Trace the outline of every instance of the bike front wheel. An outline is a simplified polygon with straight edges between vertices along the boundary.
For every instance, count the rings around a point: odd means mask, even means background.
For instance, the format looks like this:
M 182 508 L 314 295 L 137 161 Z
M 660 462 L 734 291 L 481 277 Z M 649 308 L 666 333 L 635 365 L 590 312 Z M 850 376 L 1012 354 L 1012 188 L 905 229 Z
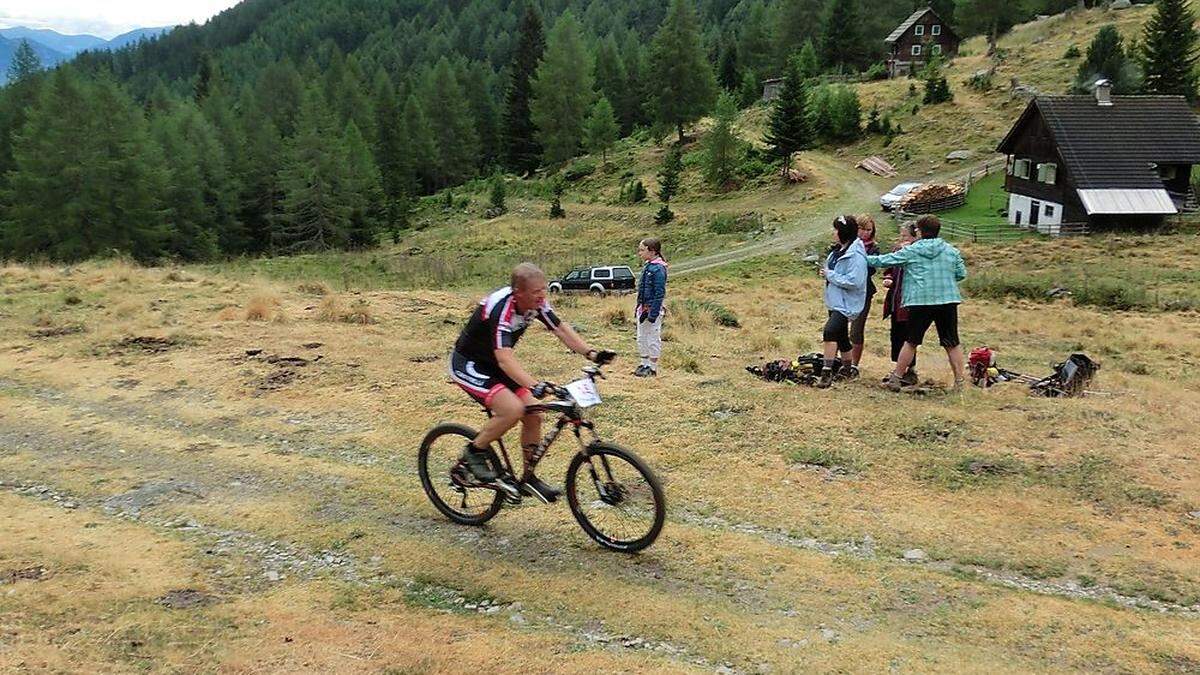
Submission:
M 431 430 L 422 441 L 418 456 L 418 470 L 423 487 L 430 500 L 438 510 L 455 522 L 466 525 L 482 525 L 498 513 L 503 503 L 503 496 L 495 489 L 468 486 L 473 484 L 473 480 L 459 460 L 464 446 L 477 436 L 475 430 L 460 424 L 442 424 Z M 492 466 L 499 467 L 500 463 L 494 452 L 489 449 Z
M 618 445 L 597 441 L 575 456 L 569 465 L 565 488 L 572 513 L 588 536 L 605 548 L 622 552 L 637 552 L 651 545 L 662 531 L 666 513 L 665 495 L 658 478 L 635 453 Z

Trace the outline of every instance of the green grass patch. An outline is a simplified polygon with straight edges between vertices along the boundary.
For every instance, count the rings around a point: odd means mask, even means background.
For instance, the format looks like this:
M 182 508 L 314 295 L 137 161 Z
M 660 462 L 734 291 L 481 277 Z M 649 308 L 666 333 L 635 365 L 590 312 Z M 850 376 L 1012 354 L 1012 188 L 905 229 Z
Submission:
M 978 180 L 972 185 L 963 206 L 940 213 L 938 217 L 970 224 L 999 224 L 1004 225 L 1008 224 L 1007 216 L 1001 213 L 1007 209 L 1009 195 L 1004 189 L 1004 172 L 998 172 Z
M 836 448 L 812 446 L 805 446 L 788 452 L 786 456 L 788 461 L 793 464 L 822 467 L 829 469 L 839 469 L 851 472 L 859 472 L 866 466 L 860 457 Z

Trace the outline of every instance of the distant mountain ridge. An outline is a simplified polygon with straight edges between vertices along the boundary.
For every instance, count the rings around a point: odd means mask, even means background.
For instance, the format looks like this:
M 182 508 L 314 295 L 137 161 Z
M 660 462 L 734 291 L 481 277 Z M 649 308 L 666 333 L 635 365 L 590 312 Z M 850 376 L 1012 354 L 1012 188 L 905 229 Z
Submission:
M 21 26 L 0 29 L 0 85 L 6 81 L 9 67 L 21 40 L 28 40 L 44 67 L 50 67 L 70 59 L 78 53 L 88 50 L 116 50 L 135 44 L 141 40 L 156 37 L 172 30 L 175 26 L 139 28 L 122 34 L 108 40 L 92 35 L 65 35 L 49 29 L 37 29 Z

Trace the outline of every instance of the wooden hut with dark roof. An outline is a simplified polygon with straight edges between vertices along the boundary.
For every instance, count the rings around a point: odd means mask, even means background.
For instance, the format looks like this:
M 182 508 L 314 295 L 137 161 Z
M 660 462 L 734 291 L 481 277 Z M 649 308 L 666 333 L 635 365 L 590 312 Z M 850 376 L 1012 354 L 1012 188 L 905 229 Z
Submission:
M 947 60 L 957 56 L 961 39 L 941 18 L 932 8 L 927 7 L 914 12 L 891 33 L 885 40 L 887 51 L 886 63 L 890 77 L 905 75 L 922 69 L 932 56 L 938 55 Z
M 1191 198 L 1191 167 L 1200 162 L 1200 122 L 1183 96 L 1112 96 L 1109 82 L 1100 80 L 1093 95 L 1034 97 L 997 149 L 1008 156 L 1005 189 L 1009 193 L 1008 218 L 1011 224 L 1042 229 L 1064 223 L 1086 223 L 1092 226 L 1157 224 L 1166 216 L 1184 210 Z

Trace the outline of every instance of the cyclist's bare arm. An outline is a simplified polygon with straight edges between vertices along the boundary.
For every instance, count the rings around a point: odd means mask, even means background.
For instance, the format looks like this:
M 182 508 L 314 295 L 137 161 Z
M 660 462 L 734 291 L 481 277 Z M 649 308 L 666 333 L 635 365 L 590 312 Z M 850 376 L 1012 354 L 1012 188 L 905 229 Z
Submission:
M 539 382 L 529 374 L 515 357 L 514 349 L 510 348 L 501 348 L 494 351 L 498 364 L 505 374 L 518 384 L 523 387 L 531 389 Z
M 586 357 L 593 349 L 564 321 L 554 328 L 553 332 L 563 344 L 576 353 Z

